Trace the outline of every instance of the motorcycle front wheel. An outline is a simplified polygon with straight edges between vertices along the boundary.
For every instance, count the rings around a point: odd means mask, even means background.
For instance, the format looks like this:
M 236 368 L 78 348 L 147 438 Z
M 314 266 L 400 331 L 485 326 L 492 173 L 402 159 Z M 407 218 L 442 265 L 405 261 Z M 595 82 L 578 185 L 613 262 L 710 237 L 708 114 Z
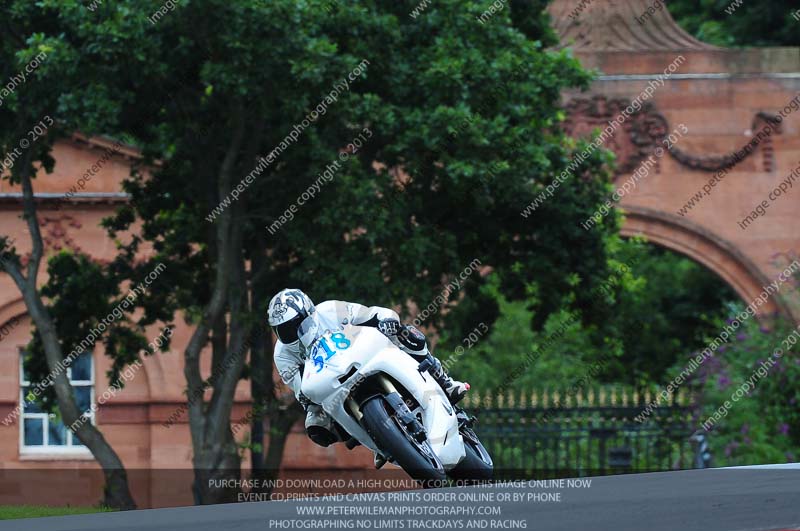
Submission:
M 414 479 L 423 482 L 441 483 L 447 479 L 442 463 L 433 451 L 428 441 L 419 442 L 410 434 L 391 409 L 384 398 L 376 395 L 361 406 L 363 416 L 361 423 L 381 450 L 387 454 Z
M 471 428 L 462 428 L 461 432 L 465 448 L 465 456 L 460 463 L 449 472 L 449 476 L 453 479 L 474 481 L 478 482 L 491 480 L 493 478 L 494 470 L 493 460 L 475 433 Z

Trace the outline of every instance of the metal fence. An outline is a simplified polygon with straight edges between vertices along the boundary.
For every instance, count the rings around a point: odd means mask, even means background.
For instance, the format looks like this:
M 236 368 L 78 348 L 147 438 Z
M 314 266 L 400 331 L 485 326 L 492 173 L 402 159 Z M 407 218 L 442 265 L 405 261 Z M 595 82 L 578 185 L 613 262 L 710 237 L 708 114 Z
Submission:
M 647 472 L 704 467 L 710 464 L 706 441 L 696 435 L 697 424 L 693 416 L 695 409 L 689 396 L 675 396 L 669 404 L 658 407 L 642 422 L 635 420 L 652 398 L 648 394 L 638 394 L 630 390 L 617 388 L 598 388 L 584 395 L 562 401 L 557 392 L 540 391 L 501 397 L 473 397 L 466 409 L 479 417 L 475 430 L 492 456 L 500 476 L 529 478 L 552 477 L 576 477 L 633 472 Z

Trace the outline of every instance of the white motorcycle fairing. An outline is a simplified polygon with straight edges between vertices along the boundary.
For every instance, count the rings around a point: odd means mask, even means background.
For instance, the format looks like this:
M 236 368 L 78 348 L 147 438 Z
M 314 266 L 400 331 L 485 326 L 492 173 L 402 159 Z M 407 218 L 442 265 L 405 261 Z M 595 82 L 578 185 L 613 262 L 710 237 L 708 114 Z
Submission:
M 355 401 L 350 398 L 351 391 L 362 382 L 373 375 L 386 375 L 401 385 L 421 406 L 408 405 L 414 415 L 420 413 L 422 423 L 433 451 L 437 455 L 446 471 L 454 467 L 465 457 L 465 449 L 455 412 L 443 390 L 427 372 L 421 373 L 417 362 L 390 342 L 383 334 L 371 327 L 347 325 L 343 330 L 325 332 L 313 341 L 304 367 L 301 390 L 308 399 L 317 404 L 352 436 L 366 447 L 374 451 L 381 451 L 366 431 L 357 420 L 361 418 L 361 413 Z M 393 391 L 393 386 L 386 377 L 384 381 L 388 391 Z

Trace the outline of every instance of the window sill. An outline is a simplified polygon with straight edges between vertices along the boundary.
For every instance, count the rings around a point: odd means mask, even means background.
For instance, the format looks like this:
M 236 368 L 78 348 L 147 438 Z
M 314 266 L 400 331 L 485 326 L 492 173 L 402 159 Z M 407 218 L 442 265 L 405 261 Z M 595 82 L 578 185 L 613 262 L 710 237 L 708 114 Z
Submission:
M 74 449 L 66 451 L 51 451 L 53 450 L 39 451 L 21 450 L 19 456 L 19 460 L 28 462 L 33 461 L 91 461 L 95 459 L 89 450 Z

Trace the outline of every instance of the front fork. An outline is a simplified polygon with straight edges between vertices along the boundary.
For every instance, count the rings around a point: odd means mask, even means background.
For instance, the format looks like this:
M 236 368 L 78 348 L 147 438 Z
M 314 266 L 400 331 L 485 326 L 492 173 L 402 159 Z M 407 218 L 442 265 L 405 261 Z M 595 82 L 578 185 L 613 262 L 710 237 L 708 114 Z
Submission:
M 383 397 L 395 413 L 398 420 L 406 430 L 418 443 L 422 443 L 427 439 L 427 435 L 422 425 L 417 418 L 413 414 L 392 382 L 383 375 L 379 374 L 375 376 L 384 393 Z M 347 406 L 356 419 L 360 422 L 363 417 L 359 406 L 350 395 L 346 401 Z
M 354 400 L 352 396 L 348 396 L 345 403 L 349 410 L 359 423 L 363 416 L 360 410 L 358 403 Z M 378 374 L 376 378 L 387 395 L 394 393 L 399 394 L 393 384 L 385 376 Z

